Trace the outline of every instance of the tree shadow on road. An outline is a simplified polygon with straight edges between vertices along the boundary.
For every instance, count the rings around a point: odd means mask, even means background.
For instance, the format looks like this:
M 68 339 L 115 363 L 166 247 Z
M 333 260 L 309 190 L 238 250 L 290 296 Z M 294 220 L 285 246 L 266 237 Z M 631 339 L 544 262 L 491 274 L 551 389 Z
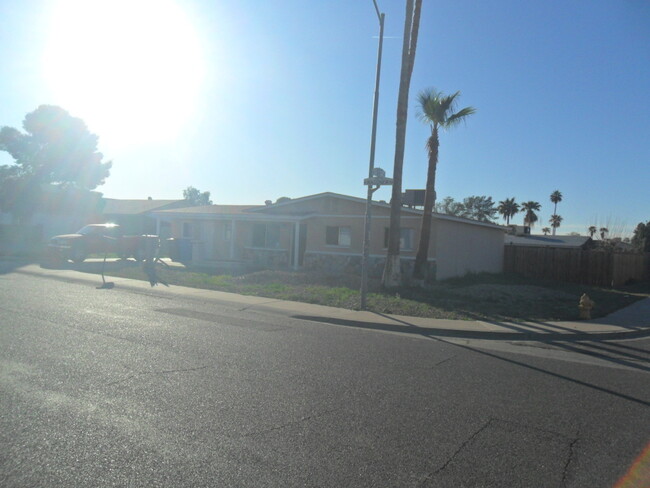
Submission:
M 419 335 L 426 338 L 460 348 L 548 375 L 625 399 L 646 406 L 650 406 L 650 402 L 642 399 L 637 398 L 603 387 L 528 364 L 522 361 L 504 357 L 475 347 L 451 341 L 450 338 L 516 341 L 533 341 L 552 345 L 566 350 L 596 357 L 600 359 L 633 369 L 648 372 L 647 359 L 643 359 L 637 364 L 639 358 L 635 355 L 627 354 L 621 349 L 616 349 L 607 354 L 607 348 L 602 348 L 600 352 L 591 351 L 587 348 L 595 342 L 593 334 L 573 334 L 521 332 L 505 333 L 499 333 L 496 340 L 495 333 L 476 331 L 465 331 L 438 329 L 434 331 L 428 328 L 418 326 L 409 322 L 378 314 L 383 317 L 388 317 L 400 324 L 370 323 L 351 320 L 312 316 L 292 316 L 297 319 L 328 323 L 351 327 Z M 619 338 L 622 333 L 598 334 L 598 343 Z M 625 332 L 624 338 L 640 337 L 649 336 L 650 332 L 646 331 Z M 620 357 L 611 356 L 615 352 Z M 604 343 L 613 347 L 612 343 Z M 588 346 L 583 343 L 589 341 Z
M 41 268 L 45 269 L 60 270 L 70 270 L 93 274 L 101 274 L 102 271 L 106 272 L 141 266 L 139 262 L 132 259 L 108 259 L 104 264 L 103 259 L 94 259 L 85 261 L 81 263 L 75 263 L 71 261 L 53 260 L 43 260 L 39 263 Z
M 4 274 L 8 274 L 16 270 L 28 265 L 37 263 L 39 260 L 27 257 L 24 258 L 20 257 L 19 258 L 13 257 L 9 258 L 0 256 L 0 275 Z

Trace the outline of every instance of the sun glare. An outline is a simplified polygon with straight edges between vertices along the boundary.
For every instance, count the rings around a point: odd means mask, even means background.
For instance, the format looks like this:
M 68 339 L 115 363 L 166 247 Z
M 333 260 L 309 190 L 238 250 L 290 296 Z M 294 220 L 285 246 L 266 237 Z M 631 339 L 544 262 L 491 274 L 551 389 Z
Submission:
M 76 116 L 82 117 L 94 132 L 121 145 L 161 141 L 175 137 L 183 124 L 187 124 L 197 104 L 204 75 L 204 67 L 198 35 L 188 17 L 179 5 L 170 0 L 57 0 L 53 5 L 44 62 L 45 77 L 56 102 Z

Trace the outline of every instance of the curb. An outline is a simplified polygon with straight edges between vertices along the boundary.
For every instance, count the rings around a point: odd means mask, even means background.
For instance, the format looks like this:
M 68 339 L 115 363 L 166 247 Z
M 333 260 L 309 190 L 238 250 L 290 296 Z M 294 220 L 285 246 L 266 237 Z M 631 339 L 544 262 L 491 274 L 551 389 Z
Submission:
M 573 342 L 589 340 L 611 340 L 632 339 L 650 336 L 650 328 L 631 331 L 609 332 L 550 333 L 522 332 L 489 332 L 428 327 L 393 325 L 323 317 L 299 315 L 290 315 L 292 318 L 335 325 L 377 330 L 381 330 L 398 333 L 419 335 L 427 337 L 438 337 L 483 340 L 520 341 L 551 342 Z
M 425 327 L 413 324 L 385 323 L 369 320 L 356 320 L 352 318 L 338 318 L 328 315 L 301 313 L 275 306 L 287 301 L 277 299 L 243 295 L 206 289 L 182 287 L 177 287 L 178 291 L 167 288 L 159 288 L 165 292 L 159 292 L 152 287 L 144 286 L 147 282 L 133 279 L 108 276 L 108 280 L 119 283 L 120 288 L 147 295 L 164 296 L 170 293 L 182 297 L 208 301 L 250 312 L 270 313 L 295 319 L 341 326 L 431 337 L 440 337 L 464 339 L 514 341 L 531 341 L 540 342 L 635 339 L 650 336 L 650 326 L 639 329 L 604 332 L 530 332 L 526 331 L 516 332 L 483 331 L 462 329 L 452 329 L 440 327 Z M 47 271 L 15 269 L 12 272 L 72 283 L 89 284 L 100 284 L 99 275 L 72 270 L 41 268 Z M 327 306 L 297 302 L 287 302 L 314 307 L 331 308 Z M 346 316 L 359 311 L 344 309 L 333 309 L 344 311 Z M 387 315 L 386 319 L 396 322 L 401 320 Z M 70 276 L 71 272 L 82 276 Z M 226 297 L 219 297 L 214 294 L 222 294 Z M 56 271 L 65 271 L 61 274 L 56 274 Z

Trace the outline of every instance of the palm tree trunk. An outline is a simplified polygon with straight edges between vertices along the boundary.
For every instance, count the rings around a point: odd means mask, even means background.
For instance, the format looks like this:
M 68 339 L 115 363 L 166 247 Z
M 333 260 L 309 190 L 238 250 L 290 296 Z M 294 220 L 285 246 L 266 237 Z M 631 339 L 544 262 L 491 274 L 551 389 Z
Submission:
M 402 56 L 402 61 L 397 110 L 395 154 L 394 161 L 389 234 L 387 257 L 382 280 L 383 286 L 389 288 L 401 286 L 400 245 L 400 232 L 402 176 L 408 108 L 408 100 L 411 77 L 414 63 L 422 0 L 415 0 L 415 8 L 413 0 L 407 0 L 406 9 Z
M 425 194 L 424 209 L 421 224 L 420 237 L 414 266 L 413 275 L 414 280 L 426 280 L 428 272 L 428 252 L 430 239 L 432 220 L 432 213 L 435 203 L 436 196 L 435 187 L 436 172 L 437 168 L 439 143 L 437 126 L 434 125 L 431 137 L 428 143 L 429 157 L 427 177 Z

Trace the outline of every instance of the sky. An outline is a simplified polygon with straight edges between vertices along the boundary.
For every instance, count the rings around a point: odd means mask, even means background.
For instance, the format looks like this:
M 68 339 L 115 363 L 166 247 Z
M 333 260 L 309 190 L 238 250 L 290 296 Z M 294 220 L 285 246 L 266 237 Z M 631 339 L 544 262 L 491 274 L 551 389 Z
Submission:
M 188 185 L 209 192 L 217 204 L 258 204 L 285 196 L 294 198 L 327 191 L 365 198 L 363 179 L 367 176 L 379 25 L 372 0 L 31 0 L 26 2 L 0 0 L 0 126 L 21 127 L 24 116 L 42 104 L 59 105 L 83 120 L 99 138 L 99 149 L 113 165 L 109 179 L 96 190 L 111 198 L 179 199 Z M 564 218 L 558 233 L 586 233 L 589 226 L 608 227 L 613 237 L 630 235 L 637 223 L 650 220 L 650 3 L 645 0 L 447 1 L 424 0 L 410 96 L 402 189 L 425 188 L 427 161 L 425 144 L 431 130 L 417 118 L 417 93 L 431 87 L 449 94 L 460 90 L 459 107 L 472 106 L 477 110 L 465 123 L 441 134 L 436 190 L 439 199 L 486 195 L 495 200 L 538 201 L 542 205 L 536 230 L 547 225 L 554 208 L 548 197 L 557 189 L 564 195 L 556 211 Z M 392 176 L 405 1 L 376 0 L 386 19 L 379 102 L 376 163 Z M 390 200 L 389 186 L 375 192 L 375 200 Z M 0 151 L 0 164 L 11 164 L 12 158 Z M 523 213 L 513 219 L 521 224 Z

